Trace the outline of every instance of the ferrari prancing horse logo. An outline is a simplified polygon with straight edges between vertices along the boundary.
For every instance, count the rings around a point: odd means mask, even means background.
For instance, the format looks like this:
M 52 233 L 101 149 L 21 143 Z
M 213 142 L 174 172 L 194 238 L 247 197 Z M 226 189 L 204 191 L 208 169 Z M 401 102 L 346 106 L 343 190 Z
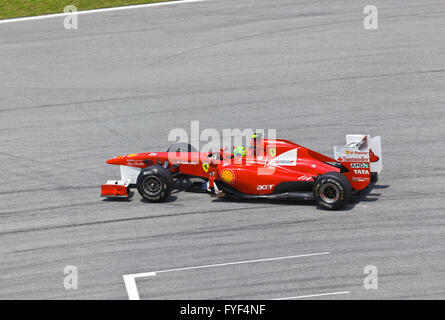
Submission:
M 209 170 L 209 164 L 207 163 L 202 163 L 202 167 L 205 173 L 206 171 L 206 174 Z
M 270 148 L 269 151 L 270 156 L 275 157 L 276 155 L 276 148 Z

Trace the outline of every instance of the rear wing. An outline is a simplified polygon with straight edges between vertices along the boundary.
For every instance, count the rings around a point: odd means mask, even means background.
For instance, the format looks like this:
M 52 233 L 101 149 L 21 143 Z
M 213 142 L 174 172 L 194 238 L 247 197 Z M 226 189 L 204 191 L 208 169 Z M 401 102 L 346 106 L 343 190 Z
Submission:
M 334 146 L 334 157 L 337 162 L 366 162 L 370 164 L 370 173 L 374 172 L 380 174 L 382 170 L 382 157 L 381 136 L 372 137 L 369 135 L 352 134 L 350 135 L 346 135 L 346 146 Z

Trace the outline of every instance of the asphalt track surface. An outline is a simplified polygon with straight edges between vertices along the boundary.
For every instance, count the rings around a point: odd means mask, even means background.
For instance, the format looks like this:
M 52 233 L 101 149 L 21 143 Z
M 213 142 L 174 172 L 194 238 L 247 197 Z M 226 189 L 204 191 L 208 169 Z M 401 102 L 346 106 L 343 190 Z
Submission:
M 79 30 L 64 30 L 62 18 L 0 24 L 0 299 L 128 299 L 122 275 L 303 254 L 330 252 L 323 255 L 177 271 L 136 280 L 141 299 L 269 299 L 348 291 L 342 294 L 319 297 L 325 299 L 445 299 L 444 143 L 445 65 L 445 2 L 437 0 L 419 1 L 373 1 L 379 10 L 379 30 L 363 30 L 363 8 L 369 1 L 217 0 L 84 15 L 79 17 Z M 345 133 L 381 134 L 384 153 L 384 172 L 377 184 L 338 213 L 317 209 L 312 203 L 240 202 L 212 200 L 207 194 L 175 192 L 165 204 L 144 204 L 137 193 L 130 202 L 112 202 L 99 199 L 99 186 L 108 179 L 118 178 L 118 168 L 104 164 L 108 158 L 125 153 L 166 150 L 169 130 L 175 128 L 189 129 L 191 120 L 200 120 L 200 128 L 276 128 L 277 135 L 331 156 L 333 145 L 343 145 Z M 75 265 L 79 272 L 78 290 L 64 290 L 64 266 Z M 364 290 L 364 266 L 375 265 L 378 269 L 378 290 Z

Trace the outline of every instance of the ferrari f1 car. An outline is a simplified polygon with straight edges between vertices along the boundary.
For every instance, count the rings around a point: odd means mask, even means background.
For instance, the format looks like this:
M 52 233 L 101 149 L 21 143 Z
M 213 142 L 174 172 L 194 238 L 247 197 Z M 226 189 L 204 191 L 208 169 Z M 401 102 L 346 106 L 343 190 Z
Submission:
M 211 196 L 244 199 L 266 198 L 271 199 L 283 199 L 287 198 L 313 200 L 320 206 L 332 210 L 340 209 L 345 206 L 353 193 L 365 189 L 372 181 L 376 181 L 382 169 L 382 159 L 381 140 L 379 136 L 372 138 L 368 135 L 346 135 L 346 146 L 334 147 L 334 159 L 289 141 L 280 139 L 263 139 L 259 134 L 251 139 L 245 155 L 239 156 L 222 149 L 217 152 L 198 152 L 189 144 L 175 144 L 165 152 L 136 153 L 116 157 L 107 161 L 108 164 L 120 166 L 121 179 L 109 181 L 101 187 L 101 197 L 127 198 L 131 196 L 130 188 L 136 188 L 141 196 L 148 202 L 161 202 L 166 200 L 172 192 L 176 180 L 180 178 L 200 178 Z

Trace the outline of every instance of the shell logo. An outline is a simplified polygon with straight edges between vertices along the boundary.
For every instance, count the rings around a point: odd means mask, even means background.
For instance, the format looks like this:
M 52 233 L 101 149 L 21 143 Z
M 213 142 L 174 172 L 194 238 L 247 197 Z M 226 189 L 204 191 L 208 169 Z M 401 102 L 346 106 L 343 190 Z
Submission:
M 220 174 L 221 177 L 224 182 L 229 183 L 233 183 L 233 182 L 235 179 L 235 175 L 232 171 L 228 169 L 224 169 Z

